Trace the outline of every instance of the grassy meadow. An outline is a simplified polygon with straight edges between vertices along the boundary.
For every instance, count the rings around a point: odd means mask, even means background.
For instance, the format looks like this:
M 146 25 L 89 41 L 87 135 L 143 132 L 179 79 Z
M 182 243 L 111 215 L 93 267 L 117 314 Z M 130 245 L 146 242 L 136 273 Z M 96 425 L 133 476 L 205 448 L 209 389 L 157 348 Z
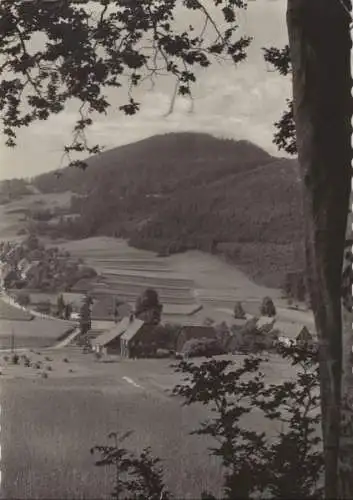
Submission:
M 107 499 L 112 489 L 113 471 L 95 467 L 90 448 L 98 444 L 108 444 L 107 434 L 112 431 L 134 431 L 125 444 L 128 449 L 138 451 L 147 446 L 151 446 L 153 453 L 164 460 L 166 483 L 177 498 L 194 499 L 204 488 L 220 494 L 221 480 L 221 465 L 207 453 L 207 446 L 214 444 L 208 439 L 188 435 L 209 415 L 203 406 L 183 407 L 179 398 L 171 397 L 170 391 L 174 385 L 180 381 L 180 375 L 173 371 L 168 360 L 111 360 L 96 362 L 95 357 L 67 348 L 57 352 L 28 353 L 29 358 L 35 363 L 41 362 L 41 368 L 31 367 L 7 365 L 2 358 L 1 364 L 2 432 L 2 498 L 45 499 Z M 263 370 L 269 383 L 292 377 L 296 372 L 283 361 L 273 357 Z M 259 430 L 266 430 L 270 436 L 278 430 L 276 423 L 265 421 L 255 412 L 244 420 L 244 426 Z M 41 378 L 44 371 L 48 378 Z M 127 380 L 134 380 L 134 386 Z

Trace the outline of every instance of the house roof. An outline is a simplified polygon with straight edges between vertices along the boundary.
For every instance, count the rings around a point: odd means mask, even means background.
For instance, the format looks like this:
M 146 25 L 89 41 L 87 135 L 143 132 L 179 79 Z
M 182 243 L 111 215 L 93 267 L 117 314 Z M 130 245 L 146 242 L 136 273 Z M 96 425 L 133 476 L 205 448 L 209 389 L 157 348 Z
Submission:
M 277 330 L 281 333 L 281 336 L 285 337 L 291 340 L 296 340 L 296 339 L 301 333 L 305 328 L 313 337 L 314 338 L 316 337 L 315 333 L 310 331 L 307 326 L 299 323 L 289 322 L 283 322 L 277 321 L 274 326 L 274 329 Z
M 110 330 L 106 331 L 94 339 L 92 341 L 92 345 L 97 345 L 104 346 L 108 344 L 113 340 L 118 337 L 122 336 L 127 329 L 129 325 L 129 318 L 127 317 L 120 322 L 112 328 Z
M 128 323 L 128 326 L 121 337 L 122 340 L 129 342 L 134 337 L 144 324 L 144 321 L 141 320 L 137 318 L 134 318 L 131 322 L 128 317 L 127 319 Z
M 302 326 L 304 327 L 302 328 L 297 336 L 297 340 L 305 340 L 312 339 L 313 337 L 313 336 L 310 332 L 306 326 Z

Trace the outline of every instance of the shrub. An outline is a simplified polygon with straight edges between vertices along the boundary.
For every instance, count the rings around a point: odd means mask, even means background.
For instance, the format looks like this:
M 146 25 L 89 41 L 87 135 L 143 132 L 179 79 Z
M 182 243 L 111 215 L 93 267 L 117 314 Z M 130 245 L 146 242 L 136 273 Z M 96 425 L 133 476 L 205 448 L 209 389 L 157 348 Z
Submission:
M 112 466 L 115 472 L 115 483 L 111 496 L 115 499 L 121 498 L 130 499 L 168 500 L 172 497 L 165 486 L 163 478 L 163 472 L 160 459 L 153 457 L 149 447 L 143 449 L 139 456 L 136 455 L 123 448 L 121 444 L 132 432 L 128 432 L 120 436 L 114 432 L 109 434 L 109 438 L 113 441 L 113 445 L 100 446 L 96 446 L 91 449 L 91 454 L 99 454 L 100 458 L 95 463 L 96 466 L 101 467 Z
M 241 302 L 239 301 L 237 301 L 234 307 L 234 318 L 239 319 L 246 319 L 246 314 Z
M 184 383 L 175 387 L 174 394 L 185 398 L 185 404 L 190 405 L 198 403 L 206 406 L 213 410 L 213 417 L 203 423 L 192 434 L 215 437 L 218 446 L 210 449 L 211 454 L 221 458 L 224 469 L 224 499 L 261 497 L 278 498 L 322 498 L 323 493 L 320 481 L 323 471 L 323 455 L 321 445 L 321 439 L 316 433 L 321 416 L 318 410 L 319 404 L 319 384 L 317 354 L 306 349 L 280 347 L 278 351 L 281 355 L 299 368 L 297 379 L 276 384 L 265 384 L 264 377 L 260 370 L 262 362 L 261 358 L 252 356 L 246 358 L 240 363 L 224 360 L 210 360 L 198 366 L 182 360 L 175 369 L 185 375 Z M 250 431 L 242 427 L 240 419 L 253 411 L 261 412 L 265 419 L 278 421 L 280 429 L 275 439 L 267 439 L 265 432 Z
M 215 443 L 209 453 L 221 459 L 223 467 L 223 499 L 267 498 L 278 499 L 286 498 L 317 499 L 323 498 L 323 489 L 320 483 L 324 464 L 321 438 L 315 434 L 321 419 L 319 409 L 319 382 L 317 353 L 292 346 L 288 348 L 279 347 L 278 353 L 298 369 L 297 379 L 276 384 L 265 384 L 264 377 L 260 370 L 263 359 L 251 355 L 238 364 L 228 360 L 209 360 L 198 366 L 184 360 L 175 366 L 177 372 L 184 375 L 184 381 L 173 389 L 173 395 L 184 398 L 184 405 L 202 404 L 211 410 L 209 419 L 203 422 L 192 434 L 212 437 Z M 90 451 L 101 456 L 94 464 L 100 467 L 113 467 L 115 484 L 111 497 L 132 500 L 147 498 L 154 500 L 171 499 L 171 495 L 165 486 L 160 459 L 152 457 L 150 448 L 146 448 L 140 455 L 133 454 L 123 447 L 122 443 L 132 432 L 120 436 L 116 433 L 111 433 L 112 445 L 96 446 Z M 277 420 L 279 430 L 275 439 L 269 439 L 264 432 L 251 431 L 243 427 L 241 419 L 253 412 L 261 412 L 266 420 Z M 200 492 L 199 497 L 204 500 L 217 500 L 211 492 Z
M 30 303 L 30 295 L 27 293 L 23 291 L 16 295 L 16 300 L 18 304 L 24 307 L 27 307 Z
M 19 362 L 19 356 L 17 354 L 13 354 L 11 357 L 11 362 L 13 365 L 17 365 Z
M 206 338 L 201 338 L 199 339 L 191 339 L 186 341 L 182 349 L 182 354 L 183 354 L 189 357 L 206 356 L 211 356 L 215 355 L 224 354 L 225 352 L 220 343 L 218 339 Z
M 262 302 L 260 309 L 260 312 L 262 316 L 265 316 L 272 317 L 276 316 L 276 309 L 274 305 L 273 300 L 269 297 L 265 297 Z

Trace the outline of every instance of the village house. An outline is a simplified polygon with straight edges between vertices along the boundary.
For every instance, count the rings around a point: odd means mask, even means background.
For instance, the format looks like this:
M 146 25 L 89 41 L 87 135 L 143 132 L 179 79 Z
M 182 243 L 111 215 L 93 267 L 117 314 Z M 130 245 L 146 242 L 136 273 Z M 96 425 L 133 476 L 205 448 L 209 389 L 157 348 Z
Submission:
M 110 354 L 121 354 L 121 338 L 122 334 L 126 331 L 130 323 L 130 318 L 126 317 L 112 328 L 92 340 L 91 344 L 94 351 L 105 355 Z
M 296 323 L 286 322 L 276 322 L 275 328 L 279 333 L 278 341 L 286 345 L 290 345 L 292 343 L 295 345 L 301 345 L 305 344 L 310 345 L 315 345 L 317 340 L 315 334 L 310 332 L 308 327 L 304 325 Z
M 217 339 L 217 334 L 215 328 L 211 326 L 199 325 L 188 325 L 182 327 L 178 335 L 176 340 L 175 351 L 177 353 L 181 353 L 184 345 L 187 341 L 195 339 Z
M 158 348 L 158 343 L 157 326 L 145 324 L 142 320 L 135 317 L 132 313 L 130 316 L 124 318 L 110 330 L 103 333 L 99 336 L 92 340 L 91 344 L 95 352 L 99 352 L 106 355 L 120 355 L 129 358 L 149 356 L 155 354 Z
M 135 317 L 132 313 L 129 318 L 129 323 L 128 327 L 121 337 L 121 356 L 130 358 L 139 357 L 147 357 L 156 355 L 158 349 L 160 345 L 158 333 L 158 325 L 153 325 L 147 324 L 142 320 Z

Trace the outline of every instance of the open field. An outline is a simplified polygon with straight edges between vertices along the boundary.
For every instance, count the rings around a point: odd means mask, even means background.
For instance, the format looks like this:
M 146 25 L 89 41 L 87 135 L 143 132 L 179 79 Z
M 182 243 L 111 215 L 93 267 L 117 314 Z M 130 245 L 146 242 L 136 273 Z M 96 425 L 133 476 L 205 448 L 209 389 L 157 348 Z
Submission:
M 152 252 L 132 248 L 123 240 L 104 237 L 94 237 L 89 239 L 64 242 L 59 245 L 71 252 L 73 256 L 82 258 L 104 276 L 104 283 L 95 290 L 118 295 L 133 304 L 138 295 L 145 287 L 153 287 L 158 291 L 164 307 L 163 316 L 166 321 L 183 322 L 202 322 L 210 316 L 217 322 L 225 321 L 231 324 L 233 307 L 237 300 L 241 300 L 247 313 L 258 315 L 261 302 L 265 296 L 269 296 L 274 300 L 280 321 L 298 322 L 313 330 L 313 317 L 311 312 L 289 310 L 286 303 L 281 297 L 280 290 L 266 287 L 253 282 L 240 270 L 217 257 L 196 250 L 161 258 Z M 198 312 L 190 315 L 201 306 Z
M 112 431 L 135 431 L 125 444 L 134 451 L 150 445 L 154 453 L 165 460 L 167 483 L 177 498 L 194 499 L 202 488 L 208 488 L 216 493 L 220 492 L 221 471 L 219 464 L 208 456 L 206 449 L 212 443 L 196 436 L 187 435 L 208 415 L 202 406 L 187 408 L 181 406 L 181 400 L 170 396 L 170 390 L 180 380 L 180 376 L 172 371 L 169 360 L 123 360 L 109 363 L 95 362 L 91 356 L 67 350 L 54 352 L 40 356 L 29 353 L 31 359 L 42 360 L 44 371 L 49 364 L 52 368 L 47 379 L 41 378 L 38 370 L 21 366 L 2 366 L 2 433 L 2 498 L 75 499 L 106 499 L 112 488 L 112 475 L 103 469 L 93 467 L 93 457 L 89 454 L 90 446 L 107 443 L 107 434 Z M 264 369 L 269 382 L 291 377 L 293 369 L 281 361 L 273 359 Z M 264 422 L 258 414 L 246 418 L 246 424 L 251 428 L 263 428 Z M 277 429 L 276 424 L 268 423 L 267 431 L 271 436 Z M 62 362 L 64 357 L 68 357 L 69 363 Z
M 0 329 L 3 321 L 32 321 L 32 315 L 27 311 L 9 304 L 0 298 Z
M 11 347 L 11 337 L 13 334 L 16 347 L 26 347 L 30 348 L 35 347 L 45 347 L 53 345 L 55 341 L 73 328 L 73 323 L 61 320 L 42 319 L 37 317 L 29 321 L 7 320 L 0 319 L 0 349 L 7 349 Z

